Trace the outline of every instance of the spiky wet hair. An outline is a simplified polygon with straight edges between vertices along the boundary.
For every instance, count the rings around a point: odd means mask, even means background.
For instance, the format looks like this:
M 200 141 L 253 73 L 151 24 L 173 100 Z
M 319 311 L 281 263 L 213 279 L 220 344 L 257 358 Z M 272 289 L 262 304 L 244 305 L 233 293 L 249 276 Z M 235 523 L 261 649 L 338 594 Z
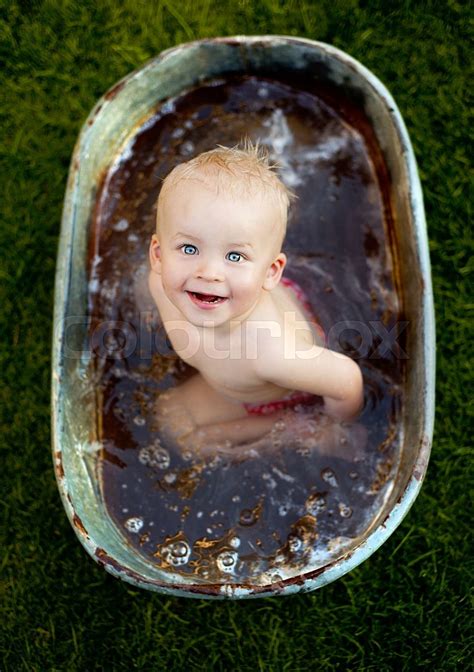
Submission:
M 161 202 L 168 197 L 173 188 L 185 180 L 194 180 L 202 182 L 206 188 L 214 189 L 216 194 L 224 193 L 236 198 L 254 197 L 259 195 L 274 198 L 281 210 L 283 222 L 286 228 L 287 215 L 289 204 L 295 197 L 292 191 L 284 185 L 277 173 L 278 164 L 270 161 L 268 151 L 257 142 L 253 144 L 248 138 L 232 148 L 219 145 L 214 149 L 200 154 L 189 161 L 176 166 L 164 180 L 158 201 L 158 210 Z

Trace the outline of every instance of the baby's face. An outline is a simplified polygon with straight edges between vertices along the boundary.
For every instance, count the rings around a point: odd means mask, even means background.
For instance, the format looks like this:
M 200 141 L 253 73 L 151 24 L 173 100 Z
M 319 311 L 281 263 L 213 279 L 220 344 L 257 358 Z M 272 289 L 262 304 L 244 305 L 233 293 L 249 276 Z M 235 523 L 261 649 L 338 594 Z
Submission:
M 190 180 L 175 187 L 160 206 L 158 231 L 151 243 L 152 270 L 161 273 L 163 286 L 168 298 L 190 322 L 196 325 L 217 327 L 231 320 L 243 320 L 248 316 L 259 300 L 264 290 L 271 290 L 279 281 L 287 258 L 280 250 L 284 228 L 281 212 L 270 198 L 250 197 L 238 199 L 225 194 L 217 195 L 200 183 Z

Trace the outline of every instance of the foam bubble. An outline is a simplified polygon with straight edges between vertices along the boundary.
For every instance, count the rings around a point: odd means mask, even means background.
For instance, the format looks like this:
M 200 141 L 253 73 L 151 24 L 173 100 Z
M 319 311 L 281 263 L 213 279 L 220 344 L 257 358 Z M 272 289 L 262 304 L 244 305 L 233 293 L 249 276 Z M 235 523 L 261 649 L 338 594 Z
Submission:
M 162 554 L 163 558 L 170 564 L 174 566 L 180 566 L 188 563 L 191 552 L 190 547 L 188 543 L 182 540 L 180 540 L 170 544 L 163 549 Z
M 127 530 L 132 533 L 137 533 L 143 528 L 144 522 L 142 518 L 140 517 L 131 517 L 125 521 L 124 525 Z
M 327 505 L 325 497 L 322 493 L 315 493 L 310 495 L 306 501 L 305 505 L 308 512 L 314 515 L 326 509 Z
M 351 517 L 353 512 L 351 507 L 341 502 L 338 505 L 340 516 L 344 518 L 349 518 Z
M 321 471 L 321 478 L 330 485 L 335 488 L 338 487 L 338 480 L 337 480 L 335 472 L 331 469 L 330 468 L 326 468 Z
M 236 565 L 238 558 L 238 554 L 233 551 L 224 551 L 217 556 L 216 563 L 220 571 L 227 573 L 232 573 Z
M 296 535 L 292 534 L 288 536 L 288 545 L 290 552 L 294 553 L 300 550 L 302 546 L 302 540 Z
M 256 523 L 257 518 L 253 510 L 249 509 L 245 509 L 241 511 L 239 521 L 241 525 L 246 526 L 250 526 Z
M 121 232 L 127 230 L 129 226 L 129 222 L 124 218 L 122 218 L 112 227 L 114 231 Z
M 170 456 L 167 450 L 162 447 L 160 441 L 157 439 L 151 446 L 147 446 L 140 449 L 138 457 L 140 462 L 144 465 L 161 469 L 165 469 L 169 467 L 170 463 Z

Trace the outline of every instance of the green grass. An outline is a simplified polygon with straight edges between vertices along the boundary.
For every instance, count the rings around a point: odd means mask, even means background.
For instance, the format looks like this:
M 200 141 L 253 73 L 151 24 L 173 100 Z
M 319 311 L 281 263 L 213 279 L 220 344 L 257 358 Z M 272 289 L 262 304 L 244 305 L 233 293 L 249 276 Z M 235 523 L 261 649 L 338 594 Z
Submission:
M 2 547 L 2 593 L 0 606 L 2 671 L 173 670 L 467 670 L 473 655 L 469 610 L 469 534 L 472 524 L 468 454 L 473 422 L 469 391 L 472 363 L 468 332 L 472 310 L 472 235 L 469 231 L 469 134 L 468 79 L 469 3 L 456 1 L 272 0 L 160 0 L 40 1 L 0 0 L 1 159 L 0 280 L 1 379 L 0 400 Z M 273 33 L 296 35 L 327 41 L 347 51 L 371 69 L 391 90 L 407 123 L 419 164 L 426 205 L 436 305 L 438 339 L 437 418 L 431 462 L 422 492 L 402 525 L 378 552 L 346 577 L 312 594 L 280 599 L 219 603 L 170 598 L 135 589 L 111 577 L 89 559 L 68 524 L 55 484 L 50 455 L 50 354 L 55 256 L 69 160 L 79 130 L 94 102 L 117 80 L 164 49 L 187 40 L 220 35 Z

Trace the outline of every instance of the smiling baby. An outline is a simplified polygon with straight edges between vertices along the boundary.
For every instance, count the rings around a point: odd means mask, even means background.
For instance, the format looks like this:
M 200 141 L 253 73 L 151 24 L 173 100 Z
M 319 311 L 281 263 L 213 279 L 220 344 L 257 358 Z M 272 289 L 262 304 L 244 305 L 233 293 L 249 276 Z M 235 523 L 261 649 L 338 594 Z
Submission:
M 199 450 L 212 445 L 235 446 L 258 440 L 270 431 L 280 419 L 295 415 L 294 407 L 310 407 L 322 399 L 324 415 L 345 421 L 354 419 L 362 408 L 363 384 L 361 370 L 353 359 L 324 347 L 324 334 L 314 318 L 303 290 L 293 281 L 282 275 L 288 259 L 281 250 L 286 230 L 288 210 L 292 195 L 279 178 L 263 150 L 247 142 L 242 148 L 218 147 L 174 168 L 164 181 L 158 200 L 156 232 L 151 238 L 149 287 L 168 337 L 176 353 L 197 371 L 191 379 L 159 396 L 157 411 L 163 431 L 187 448 Z

